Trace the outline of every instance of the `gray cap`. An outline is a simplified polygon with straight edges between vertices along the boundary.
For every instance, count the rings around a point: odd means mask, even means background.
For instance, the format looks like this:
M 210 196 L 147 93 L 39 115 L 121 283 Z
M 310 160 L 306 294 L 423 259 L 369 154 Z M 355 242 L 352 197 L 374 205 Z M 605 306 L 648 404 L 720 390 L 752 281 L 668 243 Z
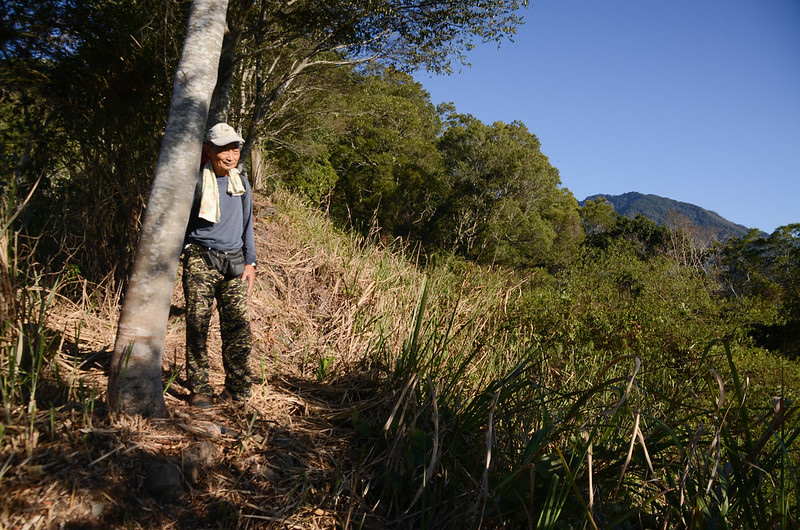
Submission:
M 243 144 L 244 140 L 240 136 L 231 126 L 225 123 L 218 123 L 208 130 L 207 137 L 208 142 L 220 147 L 235 143 Z

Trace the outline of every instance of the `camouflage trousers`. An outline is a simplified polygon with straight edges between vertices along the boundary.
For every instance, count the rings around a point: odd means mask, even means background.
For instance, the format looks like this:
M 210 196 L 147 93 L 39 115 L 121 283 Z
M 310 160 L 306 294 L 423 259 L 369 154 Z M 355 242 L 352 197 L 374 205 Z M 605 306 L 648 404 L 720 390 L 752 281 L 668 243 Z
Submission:
M 249 396 L 252 383 L 252 376 L 249 363 L 252 344 L 250 321 L 248 312 L 247 283 L 238 278 L 227 279 L 207 262 L 202 248 L 191 244 L 184 252 L 183 267 L 183 286 L 186 305 L 186 363 L 188 384 L 191 391 L 197 394 L 212 395 L 212 390 L 209 381 L 209 362 L 207 348 L 207 337 L 215 299 L 220 317 L 220 330 L 222 342 L 222 358 L 225 375 L 225 387 L 237 400 Z

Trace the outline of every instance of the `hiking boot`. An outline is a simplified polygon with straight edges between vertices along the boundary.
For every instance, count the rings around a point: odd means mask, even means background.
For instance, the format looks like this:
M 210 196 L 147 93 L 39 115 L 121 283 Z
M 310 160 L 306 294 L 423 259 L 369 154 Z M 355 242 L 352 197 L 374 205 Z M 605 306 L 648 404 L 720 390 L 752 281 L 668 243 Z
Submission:
M 189 397 L 189 404 L 196 408 L 205 409 L 211 408 L 214 404 L 212 397 L 207 395 L 201 394 L 193 394 Z
M 224 403 L 230 405 L 242 404 L 248 400 L 249 396 L 245 394 L 233 394 L 226 388 L 217 398 L 219 402 Z

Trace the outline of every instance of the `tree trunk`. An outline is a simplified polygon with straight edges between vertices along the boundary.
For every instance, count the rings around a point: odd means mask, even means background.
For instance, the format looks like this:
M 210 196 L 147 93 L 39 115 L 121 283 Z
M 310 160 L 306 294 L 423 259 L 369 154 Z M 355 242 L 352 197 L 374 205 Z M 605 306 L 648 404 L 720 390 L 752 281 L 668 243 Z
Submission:
M 239 46 L 241 39 L 250 11 L 254 4 L 254 0 L 241 0 L 237 11 L 236 4 L 232 5 L 231 21 L 228 25 L 228 30 L 224 35 L 218 68 L 218 81 L 211 100 L 207 126 L 210 127 L 221 122 L 228 122 L 230 99 L 230 92 L 232 87 L 236 57 L 236 51 Z
M 133 267 L 123 300 L 109 376 L 108 403 L 111 410 L 146 416 L 162 416 L 165 412 L 162 381 L 162 352 L 175 278 L 199 168 L 203 137 L 211 96 L 215 87 L 228 0 L 193 0 L 182 55 L 177 68 L 170 111 L 143 223 Z
M 259 148 L 254 148 L 251 152 L 251 174 L 250 176 L 251 186 L 253 190 L 261 190 L 264 185 L 263 180 L 265 171 L 264 170 L 263 151 Z

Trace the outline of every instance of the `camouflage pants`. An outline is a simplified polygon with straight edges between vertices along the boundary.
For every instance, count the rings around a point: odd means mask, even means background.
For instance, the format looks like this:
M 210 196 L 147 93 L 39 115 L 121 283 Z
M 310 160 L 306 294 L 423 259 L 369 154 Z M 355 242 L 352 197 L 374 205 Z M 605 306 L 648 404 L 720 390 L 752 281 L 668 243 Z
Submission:
M 218 306 L 222 344 L 222 359 L 225 372 L 225 387 L 237 400 L 249 396 L 252 383 L 252 376 L 249 363 L 252 339 L 248 310 L 247 283 L 238 278 L 227 279 L 217 270 L 209 266 L 200 247 L 191 244 L 184 252 L 183 286 L 186 305 L 186 356 L 187 378 L 190 390 L 196 394 L 211 395 L 212 390 L 209 384 L 209 364 L 207 348 L 207 340 L 209 325 L 215 299 Z

